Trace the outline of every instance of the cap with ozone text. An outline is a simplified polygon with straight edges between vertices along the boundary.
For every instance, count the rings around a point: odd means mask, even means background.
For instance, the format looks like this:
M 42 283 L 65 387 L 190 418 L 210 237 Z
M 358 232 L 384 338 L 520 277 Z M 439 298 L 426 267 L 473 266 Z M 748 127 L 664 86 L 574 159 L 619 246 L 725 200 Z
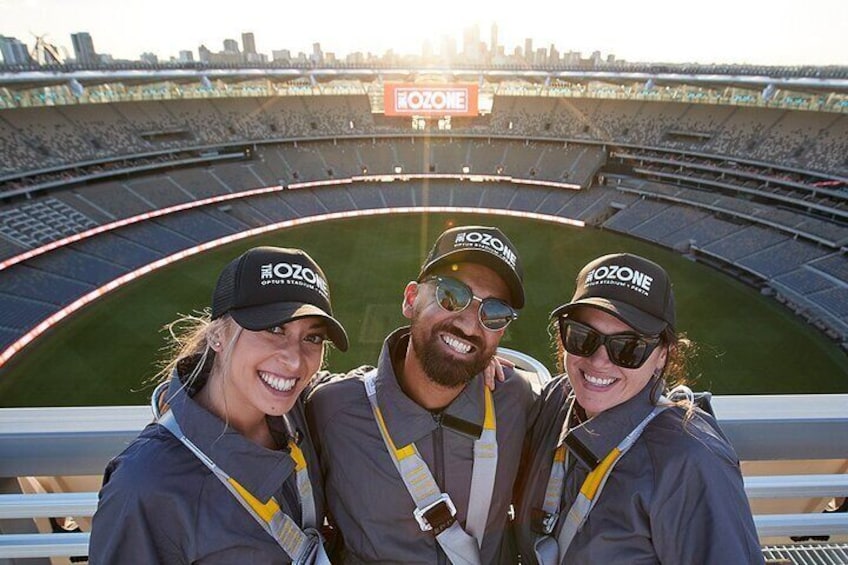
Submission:
M 499 228 L 484 226 L 461 226 L 446 230 L 438 238 L 428 255 L 421 269 L 418 277 L 419 281 L 438 268 L 456 263 L 465 262 L 481 264 L 495 271 L 509 288 L 511 305 L 516 309 L 524 307 L 525 298 L 523 284 L 523 267 L 514 245 Z
M 305 252 L 299 249 L 264 246 L 250 249 L 229 263 L 220 274 L 212 297 L 212 319 L 216 319 L 228 313 L 243 328 L 254 331 L 270 329 L 296 319 L 313 316 L 321 318 L 325 321 L 329 338 L 341 352 L 348 350 L 348 338 L 343 326 L 333 317 L 327 280 L 319 265 Z
M 557 318 L 568 314 L 580 305 L 597 308 L 614 316 L 644 335 L 658 335 L 668 327 L 674 330 L 676 321 L 673 289 L 667 273 L 660 265 L 641 257 L 626 253 L 604 255 L 588 263 L 578 274 L 575 291 L 571 301 L 556 308 L 551 314 L 551 318 Z

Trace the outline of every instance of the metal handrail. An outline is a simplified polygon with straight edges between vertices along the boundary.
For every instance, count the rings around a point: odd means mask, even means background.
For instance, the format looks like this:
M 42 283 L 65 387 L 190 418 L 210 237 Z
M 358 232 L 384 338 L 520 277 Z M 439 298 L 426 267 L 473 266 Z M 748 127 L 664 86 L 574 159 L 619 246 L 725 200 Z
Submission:
M 109 407 L 35 408 L 0 409 L 0 477 L 67 475 L 100 475 L 109 459 L 121 451 L 152 419 L 149 406 L 114 406 Z M 848 449 L 848 394 L 820 395 L 712 396 L 712 407 L 721 426 L 743 461 L 822 460 L 845 459 Z M 788 474 L 744 476 L 746 493 L 750 499 L 809 498 L 848 497 L 848 474 Z M 0 494 L 0 520 L 37 519 L 68 516 L 85 518 L 93 515 L 97 504 L 97 492 Z M 760 539 L 788 536 L 848 536 L 848 513 L 810 513 L 792 514 L 757 514 L 754 519 Z M 0 533 L 0 559 L 87 555 L 88 533 Z M 499 354 L 524 369 L 537 374 L 540 386 L 551 379 L 550 373 L 540 362 L 519 352 L 500 348 Z

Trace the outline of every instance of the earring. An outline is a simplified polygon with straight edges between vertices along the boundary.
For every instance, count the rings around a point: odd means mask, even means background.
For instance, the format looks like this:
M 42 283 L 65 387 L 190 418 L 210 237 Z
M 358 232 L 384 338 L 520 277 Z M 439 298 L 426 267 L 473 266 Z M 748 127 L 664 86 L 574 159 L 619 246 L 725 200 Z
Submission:
M 212 343 L 212 347 L 215 351 L 216 350 L 220 349 L 221 345 L 221 342 L 219 341 L 215 341 Z

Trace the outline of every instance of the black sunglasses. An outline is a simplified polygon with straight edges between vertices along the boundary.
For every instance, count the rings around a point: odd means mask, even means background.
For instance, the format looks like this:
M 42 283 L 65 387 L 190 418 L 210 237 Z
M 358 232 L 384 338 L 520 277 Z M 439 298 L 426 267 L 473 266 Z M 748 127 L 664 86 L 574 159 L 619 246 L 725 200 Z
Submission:
M 610 361 L 621 368 L 634 369 L 641 367 L 656 348 L 661 342 L 661 338 L 657 336 L 645 336 L 634 333 L 621 333 L 609 335 L 602 334 L 589 326 L 565 317 L 560 317 L 558 321 L 561 341 L 565 349 L 568 353 L 582 357 L 588 357 L 594 354 L 601 345 L 605 345 Z
M 491 297 L 485 298 L 480 298 L 474 295 L 471 289 L 465 283 L 450 277 L 432 276 L 426 278 L 420 282 L 436 281 L 435 292 L 436 300 L 443 310 L 453 313 L 461 312 L 470 305 L 473 300 L 479 301 L 478 319 L 483 328 L 492 331 L 498 331 L 505 328 L 518 317 L 517 313 L 510 305 L 499 299 Z

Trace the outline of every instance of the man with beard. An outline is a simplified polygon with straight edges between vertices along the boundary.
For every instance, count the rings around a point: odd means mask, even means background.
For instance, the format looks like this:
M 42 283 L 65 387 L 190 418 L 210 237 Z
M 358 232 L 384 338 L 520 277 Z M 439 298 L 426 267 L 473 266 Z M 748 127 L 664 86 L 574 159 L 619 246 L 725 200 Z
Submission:
M 524 436 L 530 425 L 538 397 L 525 373 L 505 367 L 505 380 L 493 392 L 484 386 L 482 371 L 489 365 L 508 324 L 515 319 L 524 302 L 523 267 L 512 243 L 497 227 L 461 226 L 441 233 L 415 280 L 406 285 L 401 309 L 411 326 L 398 329 L 386 338 L 376 368 L 363 367 L 318 386 L 308 400 L 307 407 L 325 482 L 330 521 L 340 535 L 334 563 L 514 563 L 514 555 L 507 540 L 508 514 Z

